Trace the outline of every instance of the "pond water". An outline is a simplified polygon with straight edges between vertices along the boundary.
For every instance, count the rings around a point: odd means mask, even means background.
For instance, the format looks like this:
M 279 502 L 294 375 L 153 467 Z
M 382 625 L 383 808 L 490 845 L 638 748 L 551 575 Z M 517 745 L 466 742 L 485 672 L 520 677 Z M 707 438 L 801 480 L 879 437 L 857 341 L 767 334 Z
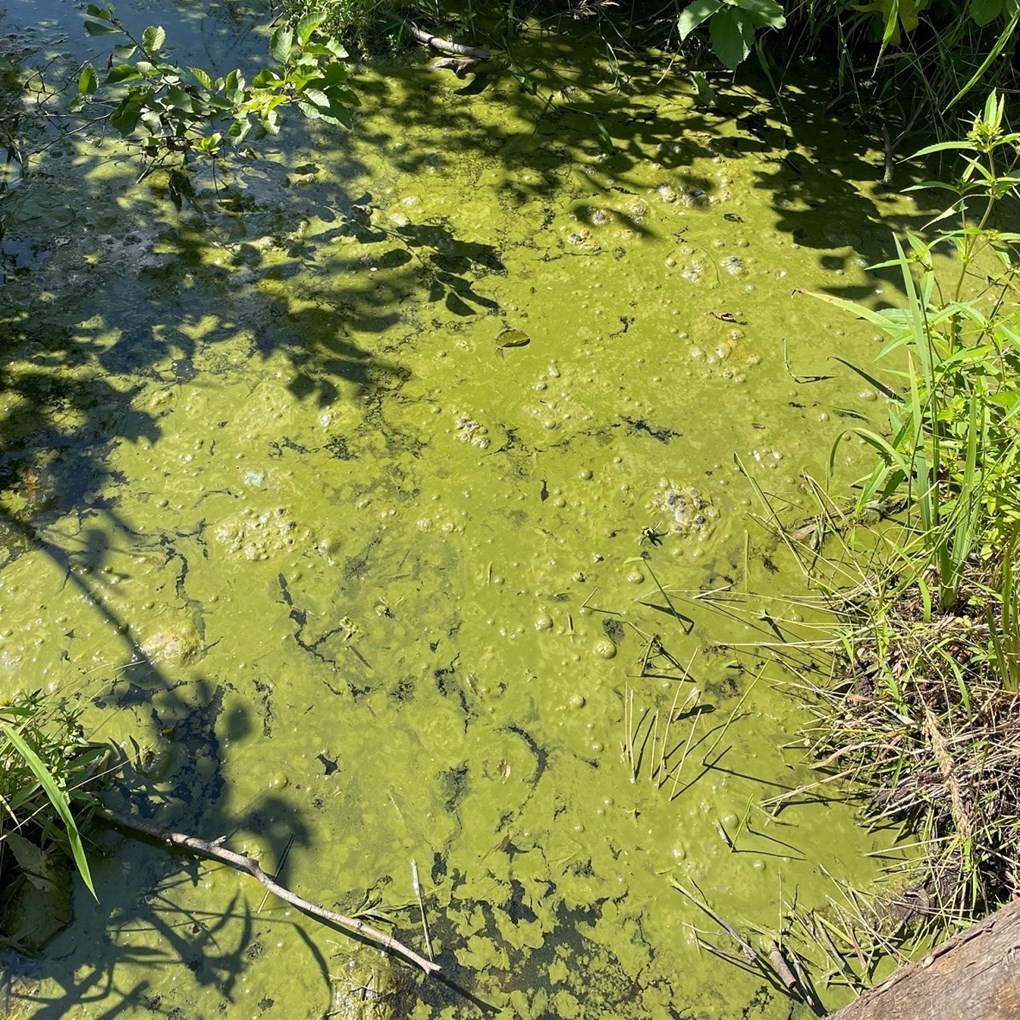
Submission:
M 413 1017 L 781 1017 L 809 1014 L 741 961 L 719 925 L 672 887 L 699 888 L 714 911 L 758 941 L 778 934 L 784 909 L 806 914 L 875 879 L 890 836 L 860 831 L 846 804 L 800 798 L 777 814 L 762 803 L 814 779 L 797 750 L 808 713 L 775 653 L 786 637 L 803 637 L 800 570 L 754 517 L 765 512 L 739 466 L 795 520 L 805 471 L 823 479 L 834 437 L 855 421 L 882 428 L 886 412 L 876 394 L 834 358 L 867 365 L 877 349 L 871 333 L 793 289 L 824 289 L 854 297 L 894 291 L 862 266 L 881 258 L 914 209 L 880 189 L 881 158 L 824 112 L 831 95 L 821 85 L 789 90 L 785 121 L 766 97 L 727 85 L 714 108 L 700 108 L 686 77 L 648 59 L 608 67 L 535 32 L 515 56 L 536 75 L 535 95 L 499 68 L 467 81 L 423 67 L 361 68 L 355 131 L 309 133 L 292 117 L 282 137 L 178 216 L 104 129 L 30 137 L 39 154 L 3 197 L 2 634 L 0 690 L 44 687 L 84 707 L 91 732 L 120 744 L 131 761 L 106 796 L 116 808 L 247 851 L 298 893 L 348 913 L 370 906 L 391 914 L 403 939 L 425 950 L 413 865 L 442 982 L 374 968 L 393 1015 Z M 287 910 L 243 876 L 100 832 L 91 851 L 100 906 L 78 894 L 75 921 L 34 963 L 17 963 L 12 1006 L 25 1016 L 311 1017 L 368 1014 L 353 942 Z M 251 13 L 234 5 L 138 6 L 120 12 L 134 25 L 160 20 L 199 63 L 227 65 L 261 49 Z M 70 73 L 87 46 L 74 7 L 9 2 L 3 31 L 24 62 Z M 863 452 L 844 446 L 835 489 L 862 469 Z M 846 997 L 821 988 L 826 1008 Z

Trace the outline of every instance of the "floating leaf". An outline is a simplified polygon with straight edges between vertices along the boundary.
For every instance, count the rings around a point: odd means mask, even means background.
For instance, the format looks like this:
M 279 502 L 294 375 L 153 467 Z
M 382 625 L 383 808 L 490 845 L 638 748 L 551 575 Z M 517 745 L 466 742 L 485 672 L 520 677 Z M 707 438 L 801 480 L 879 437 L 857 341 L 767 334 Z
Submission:
M 496 338 L 497 348 L 500 350 L 527 346 L 530 342 L 530 337 L 522 331 L 510 327 L 506 327 L 500 331 Z

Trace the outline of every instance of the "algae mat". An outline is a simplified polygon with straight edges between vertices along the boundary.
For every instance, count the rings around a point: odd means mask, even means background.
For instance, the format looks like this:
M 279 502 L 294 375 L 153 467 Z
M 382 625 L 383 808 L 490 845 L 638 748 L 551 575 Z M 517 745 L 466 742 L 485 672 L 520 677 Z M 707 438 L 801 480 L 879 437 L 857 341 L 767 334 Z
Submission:
M 86 709 L 85 722 L 122 748 L 128 763 L 107 796 L 121 809 L 246 850 L 297 892 L 345 911 L 386 912 L 407 940 L 425 948 L 412 861 L 432 947 L 448 979 L 419 985 L 350 970 L 351 941 L 312 925 L 236 875 L 101 834 L 92 851 L 100 908 L 78 896 L 75 923 L 17 975 L 12 1006 L 24 1016 L 320 1017 L 389 1006 L 400 1017 L 785 1017 L 799 1011 L 762 977 L 719 958 L 735 948 L 670 882 L 701 888 L 715 911 L 746 930 L 777 931 L 785 907 L 817 908 L 878 873 L 867 854 L 883 847 L 839 802 L 799 803 L 774 816 L 761 802 L 812 779 L 792 745 L 805 716 L 768 648 L 798 617 L 778 596 L 800 590 L 801 578 L 749 514 L 754 493 L 734 459 L 763 487 L 796 502 L 805 470 L 822 476 L 834 437 L 851 422 L 884 420 L 877 396 L 831 358 L 868 362 L 874 339 L 792 291 L 803 286 L 859 296 L 886 286 L 863 269 L 910 211 L 879 192 L 880 161 L 819 116 L 819 96 L 796 94 L 793 127 L 748 90 L 723 91 L 718 109 L 700 110 L 683 78 L 635 61 L 619 91 L 597 62 L 544 77 L 533 96 L 498 71 L 475 87 L 422 67 L 361 71 L 362 107 L 351 135 L 288 136 L 180 215 L 134 178 L 138 167 L 107 138 L 66 139 L 45 150 L 4 200 L 3 566 L 3 689 L 44 687 Z M 860 467 L 851 444 L 838 467 L 849 478 Z M 536 39 L 534 66 L 555 63 Z

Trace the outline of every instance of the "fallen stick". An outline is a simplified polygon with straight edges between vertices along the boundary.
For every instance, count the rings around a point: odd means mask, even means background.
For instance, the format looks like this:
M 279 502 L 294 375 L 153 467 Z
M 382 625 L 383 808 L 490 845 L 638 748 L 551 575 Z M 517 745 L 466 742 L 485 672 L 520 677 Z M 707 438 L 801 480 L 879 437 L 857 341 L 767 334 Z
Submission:
M 774 970 L 788 992 L 792 992 L 799 987 L 799 982 L 787 963 L 779 946 L 775 941 L 770 941 L 767 947 L 767 954 Z
M 358 919 L 334 912 L 297 895 L 278 883 L 262 870 L 254 859 L 221 846 L 224 836 L 212 842 L 193 836 L 162 829 L 141 820 L 124 818 L 107 809 L 100 809 L 94 814 L 101 820 L 131 835 L 141 835 L 189 853 L 219 862 L 235 870 L 249 874 L 274 895 L 312 917 L 341 928 L 409 961 L 429 975 L 440 972 L 440 965 L 421 956 L 396 939 Z
M 488 61 L 491 57 L 491 53 L 488 49 L 463 45 L 431 34 L 408 22 L 406 26 L 411 35 L 416 39 L 426 45 L 431 46 L 441 52 L 459 56 L 469 57 L 481 61 Z

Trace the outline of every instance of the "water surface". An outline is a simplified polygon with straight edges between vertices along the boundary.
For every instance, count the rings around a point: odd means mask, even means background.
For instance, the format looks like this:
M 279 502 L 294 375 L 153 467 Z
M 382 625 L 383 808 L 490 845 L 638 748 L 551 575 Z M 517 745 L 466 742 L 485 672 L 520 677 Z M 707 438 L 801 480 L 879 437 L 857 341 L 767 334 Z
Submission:
M 784 508 L 802 498 L 803 471 L 823 478 L 835 435 L 861 419 L 881 428 L 886 412 L 868 386 L 832 358 L 867 364 L 877 348 L 870 333 L 792 291 L 806 287 L 880 299 L 884 283 L 864 270 L 913 211 L 880 190 L 881 158 L 822 114 L 828 96 L 792 89 L 788 125 L 766 99 L 744 88 L 722 88 L 718 108 L 700 109 L 684 76 L 638 59 L 614 69 L 568 57 L 537 36 L 517 56 L 540 78 L 536 96 L 500 70 L 470 83 L 419 66 L 360 70 L 362 105 L 353 134 L 288 132 L 179 216 L 102 129 L 54 141 L 3 199 L 6 269 L 2 473 L 2 689 L 45 687 L 86 708 L 97 738 L 118 741 L 133 762 L 109 793 L 118 808 L 246 850 L 298 892 L 349 913 L 367 905 L 391 912 L 407 942 L 425 946 L 411 870 L 415 862 L 433 950 L 448 976 L 391 1001 L 400 1017 L 783 1017 L 803 1014 L 761 976 L 719 958 L 737 948 L 670 883 L 701 889 L 714 910 L 744 931 L 776 936 L 784 909 L 818 909 L 879 874 L 870 854 L 889 840 L 860 830 L 841 802 L 799 802 L 774 815 L 762 802 L 814 779 L 796 749 L 806 712 L 770 647 L 796 630 L 801 574 L 752 514 L 763 512 L 734 458 Z M 248 879 L 101 833 L 92 851 L 100 909 L 79 896 L 76 922 L 24 971 L 22 1016 L 326 1016 L 356 995 L 351 942 L 284 909 Z M 231 6 L 168 13 L 141 5 L 124 16 L 173 22 L 198 59 L 236 61 L 256 47 L 248 15 Z M 64 6 L 32 38 L 27 60 L 87 46 Z M 861 469 L 860 451 L 847 445 L 836 466 L 842 483 Z M 13 33 L 32 5 L 9 4 L 6 30 Z

